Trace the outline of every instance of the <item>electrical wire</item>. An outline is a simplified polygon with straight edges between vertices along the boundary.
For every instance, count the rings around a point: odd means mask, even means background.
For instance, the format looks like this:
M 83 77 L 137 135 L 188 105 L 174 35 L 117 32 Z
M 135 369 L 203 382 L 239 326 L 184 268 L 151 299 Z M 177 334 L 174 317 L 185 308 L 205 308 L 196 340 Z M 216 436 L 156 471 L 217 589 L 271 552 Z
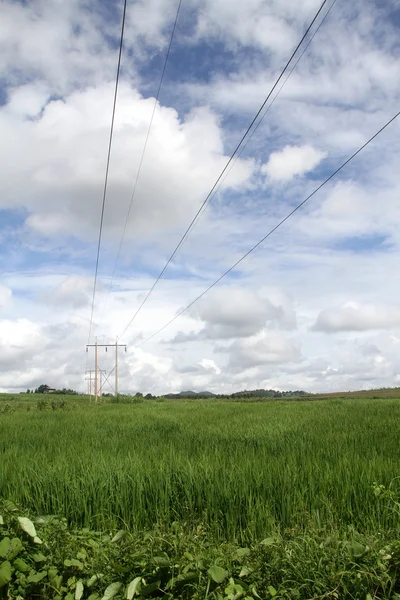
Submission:
M 275 82 L 267 96 L 246 130 L 229 159 L 194 217 L 160 273 L 135 313 L 123 331 L 118 337 L 120 338 L 124 335 L 135 319 L 145 304 L 171 262 L 179 250 L 187 236 L 194 226 L 200 214 L 210 199 L 213 193 L 238 152 L 242 144 L 260 115 L 272 94 L 278 85 L 284 75 L 290 64 L 327 2 L 327 0 L 323 0 L 322 3 L 290 57 L 281 73 Z
M 366 142 L 343 163 L 310 194 L 288 214 L 272 229 L 237 261 L 197 297 L 184 308 L 180 311 L 168 322 L 154 333 L 138 344 L 134 347 L 139 347 L 149 341 L 171 324 L 179 317 L 183 314 L 214 287 L 233 270 L 255 250 L 290 218 L 294 214 L 303 206 L 320 190 L 333 178 L 349 163 L 395 120 L 400 114 L 400 110 Z
M 265 118 L 277 98 L 306 52 L 313 40 L 334 6 L 337 0 L 334 0 L 306 45 L 282 84 L 266 109 L 260 119 L 251 132 L 245 142 L 236 155 L 234 160 L 217 187 L 212 194 L 209 200 L 210 201 L 214 198 L 243 152 Z M 199 221 L 204 212 L 204 208 L 198 218 Z
M 179 0 L 175 18 L 169 42 L 161 75 L 155 99 L 149 124 L 142 153 L 140 158 L 132 193 L 124 224 L 123 231 L 118 250 L 110 283 L 105 301 L 103 312 L 97 327 L 99 327 L 104 318 L 107 307 L 108 298 L 111 291 L 123 244 L 131 212 L 142 167 L 152 126 L 156 110 L 160 95 L 161 88 L 163 83 L 165 73 L 170 54 L 182 2 L 182 0 Z
M 104 218 L 108 180 L 110 161 L 114 127 L 115 116 L 120 72 L 122 52 L 126 16 L 127 0 L 124 0 L 123 14 L 122 19 L 117 70 L 115 87 L 111 123 L 107 157 L 105 176 L 102 203 L 98 241 L 94 280 L 92 300 L 90 320 L 88 340 L 88 343 L 90 343 L 93 319 L 98 271 L 100 251 Z

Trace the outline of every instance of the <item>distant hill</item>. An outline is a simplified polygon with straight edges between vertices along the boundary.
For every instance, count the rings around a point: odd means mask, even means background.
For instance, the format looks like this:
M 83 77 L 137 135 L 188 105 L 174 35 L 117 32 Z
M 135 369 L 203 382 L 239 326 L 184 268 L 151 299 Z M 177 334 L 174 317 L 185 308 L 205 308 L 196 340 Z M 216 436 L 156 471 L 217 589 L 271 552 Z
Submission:
M 246 399 L 251 398 L 271 398 L 294 397 L 305 396 L 307 393 L 301 390 L 291 391 L 283 391 L 258 389 L 256 390 L 246 390 L 237 392 L 230 394 L 216 394 L 206 391 L 197 392 L 190 390 L 182 391 L 178 393 L 173 393 L 165 394 L 164 397 L 172 399 L 195 398 L 201 399 L 208 398 L 227 398 L 238 399 L 242 398 Z
M 203 398 L 212 397 L 216 395 L 208 391 L 205 391 L 197 392 L 190 390 L 186 391 L 182 391 L 178 393 L 173 393 L 165 394 L 164 397 L 167 398 L 188 398 L 192 397 Z

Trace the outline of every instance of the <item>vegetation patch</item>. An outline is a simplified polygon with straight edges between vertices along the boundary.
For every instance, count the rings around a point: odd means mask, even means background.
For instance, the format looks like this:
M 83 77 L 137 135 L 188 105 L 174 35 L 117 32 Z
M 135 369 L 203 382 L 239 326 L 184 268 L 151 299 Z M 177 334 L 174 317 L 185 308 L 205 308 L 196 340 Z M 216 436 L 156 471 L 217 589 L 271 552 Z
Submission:
M 17 401 L 4 402 L 0 418 L 0 493 L 4 501 L 0 508 L 0 597 L 7 600 L 140 598 L 157 597 L 206 600 L 351 598 L 359 600 L 400 599 L 400 487 L 399 402 L 395 399 L 339 399 L 295 402 L 281 399 L 269 403 L 147 400 L 94 405 L 79 397 L 30 394 L 31 404 L 16 406 Z
M 283 598 L 287 599 L 346 598 L 365 600 L 384 598 L 395 600 L 400 599 L 400 541 L 398 537 L 366 536 L 350 527 L 344 532 L 308 529 L 307 533 L 296 530 L 278 531 L 257 543 L 244 547 L 234 543 L 220 543 L 201 525 L 191 528 L 186 523 L 172 523 L 168 530 L 161 526 L 146 532 L 101 532 L 88 529 L 70 530 L 65 519 L 53 517 L 21 517 L 22 512 L 9 501 L 1 505 L 0 530 L 0 597 L 6 599 L 98 600 L 160 597 L 167 598 L 225 600 Z

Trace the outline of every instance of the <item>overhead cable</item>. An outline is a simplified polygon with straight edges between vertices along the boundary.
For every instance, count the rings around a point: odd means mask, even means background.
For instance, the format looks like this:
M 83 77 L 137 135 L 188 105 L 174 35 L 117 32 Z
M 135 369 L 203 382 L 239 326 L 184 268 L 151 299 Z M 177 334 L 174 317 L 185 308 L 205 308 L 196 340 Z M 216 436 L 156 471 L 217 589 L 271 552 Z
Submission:
M 138 344 L 134 347 L 139 347 L 152 339 L 171 324 L 203 297 L 243 261 L 291 217 L 302 207 L 320 190 L 331 180 L 380 134 L 392 123 L 399 117 L 400 111 L 388 121 L 366 142 L 343 163 L 328 177 L 310 194 L 278 223 L 237 261 L 199 295 L 183 309 L 178 312 L 174 317 L 154 333 Z
M 121 252 L 132 208 L 134 201 L 142 167 L 152 126 L 156 110 L 160 95 L 161 88 L 163 83 L 165 73 L 171 50 L 182 2 L 182 0 L 179 0 L 171 34 L 159 83 L 155 99 L 147 132 L 136 175 L 128 209 L 126 216 L 122 234 L 109 286 L 106 298 L 102 316 L 100 320 L 99 325 L 102 321 L 106 311 L 108 298 L 111 291 L 120 257 Z
M 286 72 L 290 64 L 327 2 L 327 0 L 323 0 L 321 5 L 284 67 L 271 89 L 234 150 L 214 184 L 189 225 L 163 268 L 159 274 L 131 319 L 122 332 L 118 337 L 119 339 L 123 336 L 134 321 L 153 291 L 182 245 L 184 241 L 194 226 L 199 216 L 203 209 L 209 201 L 218 185 L 240 149 L 244 141 L 250 132 L 271 96 Z
M 110 161 L 113 136 L 116 106 L 119 82 L 124 33 L 126 16 L 127 0 L 124 1 L 119 50 L 118 61 L 116 78 L 113 103 L 111 124 L 108 147 L 106 167 L 102 201 L 97 250 L 95 270 L 91 309 L 88 342 L 90 342 L 92 328 L 94 308 L 95 302 L 96 288 L 98 272 L 101 243 L 107 192 Z

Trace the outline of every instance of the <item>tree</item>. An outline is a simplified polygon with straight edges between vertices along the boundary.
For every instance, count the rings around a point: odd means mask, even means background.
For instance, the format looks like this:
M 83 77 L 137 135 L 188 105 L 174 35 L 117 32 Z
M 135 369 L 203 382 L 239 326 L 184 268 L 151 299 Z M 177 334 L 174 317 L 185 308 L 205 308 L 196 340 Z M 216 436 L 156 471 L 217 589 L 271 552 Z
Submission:
M 47 385 L 45 384 L 41 384 L 35 391 L 35 393 L 44 393 L 48 392 L 51 388 Z

